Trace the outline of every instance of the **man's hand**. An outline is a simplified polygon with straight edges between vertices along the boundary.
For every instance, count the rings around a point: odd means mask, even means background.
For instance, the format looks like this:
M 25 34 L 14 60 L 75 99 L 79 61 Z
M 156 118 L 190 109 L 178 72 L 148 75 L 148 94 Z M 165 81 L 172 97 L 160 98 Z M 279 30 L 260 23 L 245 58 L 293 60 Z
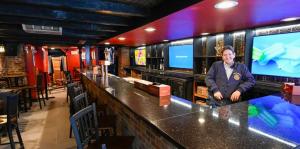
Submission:
M 230 98 L 232 102 L 233 101 L 234 102 L 239 100 L 241 93 L 241 92 L 237 90 L 238 91 L 233 92 Z
M 223 98 L 223 97 L 221 93 L 221 92 L 218 91 L 214 93 L 214 98 L 218 100 L 224 99 Z

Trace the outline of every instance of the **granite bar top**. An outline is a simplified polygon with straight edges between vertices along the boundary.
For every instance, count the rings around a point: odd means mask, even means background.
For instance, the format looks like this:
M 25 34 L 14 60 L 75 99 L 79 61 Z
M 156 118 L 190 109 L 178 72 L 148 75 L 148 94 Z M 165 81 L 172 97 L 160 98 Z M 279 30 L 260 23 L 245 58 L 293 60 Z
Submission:
M 138 89 L 134 88 L 133 84 L 127 82 L 123 79 L 116 76 L 110 75 L 107 77 L 94 76 L 90 71 L 82 74 L 93 82 L 99 87 L 105 90 L 136 114 L 159 130 L 165 136 L 166 136 L 181 147 L 188 148 L 277 148 L 292 148 L 300 144 L 300 107 L 289 103 L 276 96 L 269 96 L 238 103 L 218 108 L 212 109 L 194 104 L 184 99 L 172 95 L 170 104 L 162 106 L 158 98 Z

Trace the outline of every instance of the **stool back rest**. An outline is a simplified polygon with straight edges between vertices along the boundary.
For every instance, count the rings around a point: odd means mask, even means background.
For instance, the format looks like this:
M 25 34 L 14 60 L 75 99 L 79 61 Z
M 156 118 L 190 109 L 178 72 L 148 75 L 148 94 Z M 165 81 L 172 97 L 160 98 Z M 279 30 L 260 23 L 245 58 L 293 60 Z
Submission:
M 70 115 L 73 115 L 75 113 L 74 110 L 73 102 L 75 95 L 76 97 L 74 89 L 77 85 L 78 87 L 78 83 L 76 82 L 68 84 L 67 85 L 67 91 L 69 95 L 70 99 L 69 109 L 70 111 Z
M 37 81 L 36 85 L 38 90 L 42 90 L 43 86 L 43 74 L 38 74 L 37 77 Z
M 74 98 L 73 103 L 75 112 L 77 112 L 84 108 L 88 106 L 87 94 L 85 93 L 83 93 L 79 95 Z
M 73 82 L 75 83 L 71 83 L 67 84 L 67 91 L 69 94 L 71 100 L 73 100 L 73 99 L 75 96 L 74 87 L 78 86 L 78 82 Z
M 78 149 L 82 149 L 85 148 L 86 144 L 87 146 L 91 140 L 96 138 L 97 141 L 98 139 L 98 132 L 97 128 L 98 128 L 96 113 L 96 109 L 95 104 L 93 104 L 79 111 L 72 116 L 71 115 L 70 121 L 74 136 L 75 136 L 77 147 Z
M 7 121 L 10 122 L 10 118 L 11 119 L 15 117 L 17 117 L 18 113 L 18 109 L 19 95 L 18 93 L 13 93 L 15 94 L 8 95 L 6 98 L 6 103 L 7 107 L 6 105 L 7 109 L 6 107 L 7 114 L 6 112 L 7 116 Z
M 83 93 L 83 90 L 81 85 L 77 86 L 75 86 L 74 89 L 74 95 L 77 96 Z
M 73 82 L 72 77 L 70 71 L 64 71 L 65 76 L 67 83 L 68 84 Z

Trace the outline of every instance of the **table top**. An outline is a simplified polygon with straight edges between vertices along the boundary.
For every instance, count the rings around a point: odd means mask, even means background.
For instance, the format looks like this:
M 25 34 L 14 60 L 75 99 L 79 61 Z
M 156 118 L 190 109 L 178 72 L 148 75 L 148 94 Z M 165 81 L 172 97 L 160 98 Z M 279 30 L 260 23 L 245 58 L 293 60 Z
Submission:
M 11 77 L 25 77 L 27 75 L 25 74 L 14 74 L 10 75 L 3 75 L 2 77 L 10 78 Z
M 89 73 L 83 73 L 87 78 L 93 82 L 100 88 L 104 89 L 119 101 L 125 106 L 135 113 L 142 119 L 160 131 L 161 134 L 179 147 L 188 148 L 278 148 L 291 148 L 300 144 L 300 107 L 287 102 L 280 97 L 272 95 L 234 104 L 213 109 L 194 104 L 184 99 L 172 95 L 170 104 L 160 107 L 159 98 L 151 95 L 138 89 L 134 88 L 133 84 L 127 82 L 121 78 L 111 75 L 107 77 L 99 77 Z

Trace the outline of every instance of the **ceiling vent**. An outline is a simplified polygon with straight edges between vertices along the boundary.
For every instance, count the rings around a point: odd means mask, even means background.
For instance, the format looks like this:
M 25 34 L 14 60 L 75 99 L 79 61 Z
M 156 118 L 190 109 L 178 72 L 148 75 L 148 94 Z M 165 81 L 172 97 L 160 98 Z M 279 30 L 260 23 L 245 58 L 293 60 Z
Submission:
M 45 34 L 58 35 L 62 35 L 62 27 L 49 26 L 45 26 L 33 25 L 22 24 L 22 27 L 24 31 L 28 33 L 41 34 Z

